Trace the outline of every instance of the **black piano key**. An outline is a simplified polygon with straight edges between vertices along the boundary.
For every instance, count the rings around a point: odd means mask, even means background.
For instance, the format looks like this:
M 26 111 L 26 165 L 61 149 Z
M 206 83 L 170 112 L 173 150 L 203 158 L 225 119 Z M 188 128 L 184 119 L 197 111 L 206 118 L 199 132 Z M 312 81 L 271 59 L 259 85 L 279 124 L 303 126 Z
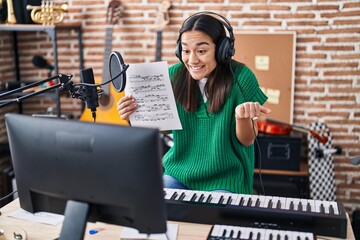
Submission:
M 190 200 L 190 202 L 194 202 L 197 196 L 197 195 L 198 194 L 194 193 Z
M 182 192 L 178 200 L 182 201 L 186 196 L 187 195 L 183 192 Z
M 290 204 L 290 210 L 294 210 L 294 203 L 292 201 Z
M 279 209 L 281 208 L 281 201 L 279 199 L 276 205 L 276 208 Z
M 210 203 L 212 199 L 212 195 L 210 194 L 207 199 L 206 202 L 206 203 Z
M 330 205 L 329 208 L 329 213 L 333 215 L 335 214 L 334 211 L 334 209 L 332 205 Z
M 259 207 L 260 205 L 260 199 L 257 199 L 255 205 L 255 207 Z
M 172 200 L 176 200 L 175 199 L 178 195 L 178 193 L 176 192 L 174 192 L 170 199 Z
M 303 210 L 303 206 L 301 200 L 298 205 L 298 210 L 301 211 Z
M 297 236 L 297 240 L 301 240 L 300 236 Z
M 311 207 L 310 203 L 307 203 L 307 209 L 305 209 L 309 212 L 311 212 Z
M 224 199 L 224 198 L 225 197 L 221 196 L 218 203 L 221 204 L 223 203 Z
M 250 232 L 249 237 L 248 239 L 251 240 L 253 239 L 253 232 Z
M 225 228 L 223 231 L 223 232 L 222 236 L 225 237 L 227 232 Z
M 241 230 L 239 230 L 237 235 L 236 238 L 236 239 L 240 239 L 241 234 Z
M 234 232 L 233 228 L 232 230 L 231 228 L 230 234 L 230 238 L 233 238 Z
M 204 199 L 205 198 L 204 194 L 201 194 L 199 198 L 198 202 L 202 202 Z
M 288 235 L 285 235 L 285 240 L 289 240 L 289 239 Z
M 269 238 L 269 240 L 273 240 L 273 235 L 274 234 L 270 233 Z
M 247 205 L 247 206 L 251 206 L 252 202 L 251 198 L 250 200 L 249 198 Z
M 321 213 L 325 213 L 325 208 L 323 204 L 321 204 L 320 207 L 320 211 Z
M 241 199 L 239 203 L 240 206 L 243 206 L 244 202 L 244 198 L 242 196 Z
M 226 204 L 229 205 L 231 204 L 232 200 L 231 196 L 230 195 Z
M 271 198 L 268 203 L 268 208 L 272 208 L 272 204 L 273 205 Z
M 277 240 L 281 240 L 281 235 L 279 234 L 277 234 Z
M 257 234 L 256 240 L 260 240 L 261 239 L 261 235 L 259 231 Z

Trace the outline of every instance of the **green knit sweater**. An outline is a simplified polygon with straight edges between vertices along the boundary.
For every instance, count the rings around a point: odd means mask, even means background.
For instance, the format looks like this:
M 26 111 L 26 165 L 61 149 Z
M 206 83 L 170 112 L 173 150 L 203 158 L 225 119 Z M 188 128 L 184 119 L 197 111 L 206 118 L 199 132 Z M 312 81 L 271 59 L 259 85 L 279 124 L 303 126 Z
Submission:
M 173 176 L 191 189 L 209 191 L 217 189 L 229 190 L 235 193 L 251 194 L 253 190 L 254 152 L 254 146 L 244 146 L 238 141 L 235 131 L 235 107 L 244 102 L 258 102 L 263 105 L 267 98 L 260 89 L 255 76 L 249 68 L 237 62 L 232 62 L 232 68 L 234 72 L 234 83 L 227 99 L 221 111 L 214 114 L 207 112 L 207 104 L 199 99 L 200 105 L 198 111 L 193 113 L 185 111 L 181 105 L 177 104 L 180 119 L 183 129 L 173 131 L 173 136 L 174 144 L 168 152 L 163 156 L 163 164 L 165 169 L 164 174 Z M 170 78 L 173 78 L 174 72 L 180 67 L 182 63 L 178 63 L 169 69 Z

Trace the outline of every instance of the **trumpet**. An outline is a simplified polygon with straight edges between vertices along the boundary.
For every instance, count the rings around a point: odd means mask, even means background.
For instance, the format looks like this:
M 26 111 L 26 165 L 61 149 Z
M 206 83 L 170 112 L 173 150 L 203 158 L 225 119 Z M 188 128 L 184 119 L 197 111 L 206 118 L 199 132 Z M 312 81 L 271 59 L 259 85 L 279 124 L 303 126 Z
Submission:
M 54 1 L 42 1 L 41 6 L 35 6 L 27 5 L 27 10 L 31 10 L 31 19 L 36 23 L 41 23 L 44 25 L 51 25 L 62 21 L 64 16 L 64 12 L 68 12 L 68 6 L 67 4 L 63 4 L 60 6 L 55 6 L 53 2 Z
M 13 24 L 17 23 L 14 11 L 14 9 L 12 0 L 6 0 L 7 8 L 7 18 L 6 23 Z

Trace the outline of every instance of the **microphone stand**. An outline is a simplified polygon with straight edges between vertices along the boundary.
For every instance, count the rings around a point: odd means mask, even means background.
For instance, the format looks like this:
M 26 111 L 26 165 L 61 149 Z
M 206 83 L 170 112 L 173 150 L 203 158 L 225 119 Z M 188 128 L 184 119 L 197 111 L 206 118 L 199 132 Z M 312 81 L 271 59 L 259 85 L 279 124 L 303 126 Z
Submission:
M 25 99 L 35 96 L 54 89 L 58 88 L 62 91 L 66 90 L 70 90 L 71 86 L 69 83 L 72 83 L 71 79 L 72 75 L 57 74 L 56 76 L 51 77 L 32 83 L 28 84 L 25 86 L 0 94 L 0 99 L 4 97 L 9 96 L 15 93 L 21 92 L 25 90 L 45 83 L 51 81 L 55 79 L 59 79 L 58 83 L 50 87 L 34 92 L 24 95 L 19 95 L 21 96 L 15 98 L 4 100 L 0 100 L 0 108 L 4 106 L 8 105 L 12 103 L 18 102 L 18 103 Z

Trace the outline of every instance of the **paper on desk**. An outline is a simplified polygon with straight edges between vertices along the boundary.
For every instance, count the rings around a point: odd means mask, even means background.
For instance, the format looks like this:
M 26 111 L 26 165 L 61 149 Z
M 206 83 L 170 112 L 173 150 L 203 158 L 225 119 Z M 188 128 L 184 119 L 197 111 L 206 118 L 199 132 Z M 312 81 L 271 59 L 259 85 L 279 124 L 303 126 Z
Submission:
M 145 234 L 140 234 L 137 229 L 127 227 L 123 227 L 120 237 L 120 239 L 124 240 L 129 239 L 140 239 L 159 240 L 177 240 L 178 224 L 168 223 L 167 226 L 167 236 L 164 234 L 152 234 L 149 236 Z
M 30 221 L 35 222 L 43 223 L 51 225 L 57 225 L 62 223 L 64 219 L 64 216 L 62 215 L 45 212 L 41 212 L 33 213 L 28 212 L 22 209 L 18 209 L 10 214 L 9 216 L 12 217 L 16 218 Z
M 139 106 L 135 113 L 130 115 L 130 121 L 132 126 L 147 127 L 157 128 L 161 131 L 168 130 L 175 130 L 182 129 L 176 106 L 168 71 L 168 65 L 166 61 L 160 61 L 162 62 L 143 63 L 131 64 L 126 72 L 126 81 L 125 94 L 133 96 Z

